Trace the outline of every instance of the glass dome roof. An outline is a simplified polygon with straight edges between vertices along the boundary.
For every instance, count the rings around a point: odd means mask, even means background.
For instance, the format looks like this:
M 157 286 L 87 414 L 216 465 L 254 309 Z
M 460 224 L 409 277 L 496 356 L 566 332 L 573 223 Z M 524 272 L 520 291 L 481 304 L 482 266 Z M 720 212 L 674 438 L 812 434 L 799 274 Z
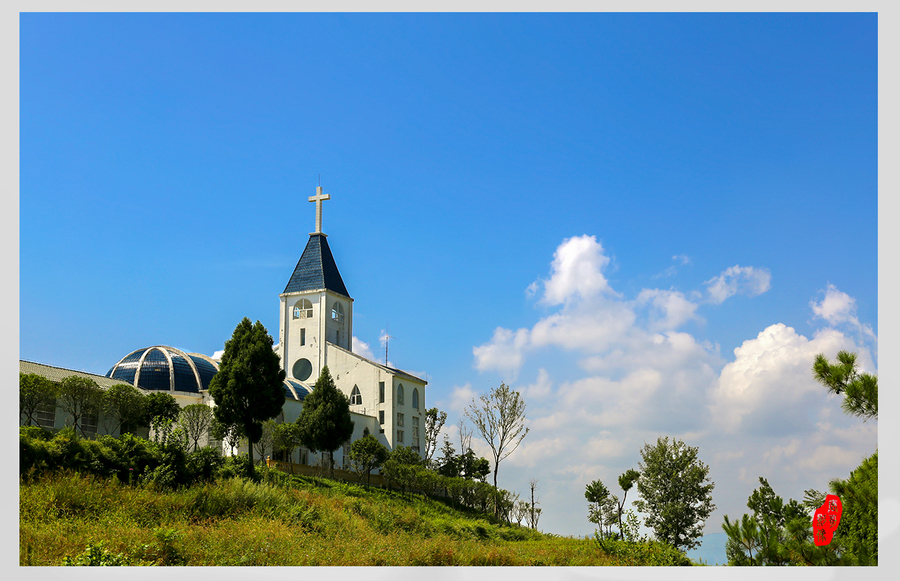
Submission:
M 198 393 L 202 390 L 207 390 L 211 379 L 218 372 L 218 363 L 206 355 L 184 352 L 178 349 L 166 346 L 154 346 L 134 351 L 125 356 L 106 373 L 107 377 L 127 382 L 146 390 L 187 392 Z
M 105 375 L 110 378 L 129 383 L 144 390 L 175 391 L 193 393 L 208 390 L 211 379 L 218 371 L 219 362 L 203 354 L 187 353 L 175 348 L 166 346 L 153 346 L 131 352 L 116 363 Z M 301 402 L 311 391 L 310 387 L 294 379 L 284 379 L 285 398 Z

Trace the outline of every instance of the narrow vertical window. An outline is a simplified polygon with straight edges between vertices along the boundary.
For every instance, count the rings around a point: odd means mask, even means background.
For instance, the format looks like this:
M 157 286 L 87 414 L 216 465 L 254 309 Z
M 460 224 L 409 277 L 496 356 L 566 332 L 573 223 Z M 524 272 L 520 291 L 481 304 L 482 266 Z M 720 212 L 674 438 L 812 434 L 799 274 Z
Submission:
M 301 346 L 306 345 L 306 337 L 305 328 L 301 328 L 300 331 L 300 344 Z
M 379 413 L 379 424 L 382 425 L 384 424 L 385 414 L 383 410 L 380 410 Z
M 419 408 L 419 393 L 417 388 L 414 388 L 412 395 L 412 406 L 413 408 L 418 410 Z
M 379 403 L 385 403 L 385 382 L 381 381 L 380 383 L 379 381 Z
M 398 384 L 397 391 L 397 403 L 399 404 L 403 404 L 404 402 L 404 390 L 402 384 Z

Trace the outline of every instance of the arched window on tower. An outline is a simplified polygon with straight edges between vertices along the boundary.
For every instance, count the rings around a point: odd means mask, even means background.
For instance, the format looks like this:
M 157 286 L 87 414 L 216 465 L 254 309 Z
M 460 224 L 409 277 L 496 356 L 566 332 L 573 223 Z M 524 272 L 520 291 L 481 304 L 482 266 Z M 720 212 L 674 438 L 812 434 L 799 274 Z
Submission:
M 361 393 L 357 385 L 354 385 L 350 398 L 350 405 L 362 405 L 363 404 Z
M 313 315 L 312 302 L 308 299 L 302 299 L 296 303 L 293 310 L 293 319 L 302 319 L 311 318 Z
M 397 403 L 399 404 L 403 404 L 404 402 L 404 389 L 402 385 L 403 384 L 398 384 L 397 391 Z
M 417 388 L 414 388 L 412 395 L 412 406 L 413 408 L 418 410 L 419 408 L 419 393 Z
M 335 301 L 332 308 L 332 320 L 338 323 L 343 323 L 344 317 L 344 310 L 341 302 Z

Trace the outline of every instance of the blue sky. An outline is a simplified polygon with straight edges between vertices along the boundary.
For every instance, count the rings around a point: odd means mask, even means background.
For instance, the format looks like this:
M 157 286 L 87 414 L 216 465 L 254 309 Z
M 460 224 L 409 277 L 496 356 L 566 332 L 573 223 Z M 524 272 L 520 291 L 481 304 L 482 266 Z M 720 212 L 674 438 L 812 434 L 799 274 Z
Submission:
M 662 435 L 684 438 L 711 467 L 717 508 L 706 530 L 719 533 L 723 514 L 743 514 L 747 497 L 763 475 L 783 497 L 801 498 L 804 488 L 824 489 L 829 478 L 844 477 L 877 446 L 877 424 L 847 418 L 808 374 L 816 351 L 858 350 L 869 371 L 876 371 L 878 336 L 878 40 L 875 14 L 22 14 L 20 20 L 19 351 L 23 359 L 103 374 L 132 349 L 160 344 L 213 355 L 244 315 L 277 333 L 278 299 L 314 226 L 314 205 L 306 202 L 320 180 L 327 194 L 323 227 L 354 304 L 355 349 L 383 359 L 379 337 L 389 328 L 391 364 L 429 377 L 427 404 L 449 411 L 448 432 L 454 438 L 466 402 L 505 380 L 525 395 L 531 432 L 500 469 L 500 486 L 524 493 L 529 478 L 538 478 L 545 531 L 588 535 L 583 485 L 598 477 L 617 492 L 616 477 L 639 461 L 638 448 Z

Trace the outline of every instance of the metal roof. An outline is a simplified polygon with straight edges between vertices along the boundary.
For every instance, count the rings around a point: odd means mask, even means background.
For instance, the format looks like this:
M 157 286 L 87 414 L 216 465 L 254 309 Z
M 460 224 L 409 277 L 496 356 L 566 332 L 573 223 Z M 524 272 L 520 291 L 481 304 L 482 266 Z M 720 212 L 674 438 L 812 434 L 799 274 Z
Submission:
M 91 379 L 97 383 L 102 388 L 108 388 L 117 384 L 124 384 L 132 385 L 131 383 L 120 379 L 113 379 L 105 376 L 79 371 L 56 367 L 43 364 L 20 360 L 20 373 L 32 373 L 40 375 L 56 383 L 60 382 L 64 379 L 71 376 L 76 376 Z
M 350 298 L 349 294 L 342 279 L 324 234 L 318 233 L 312 233 L 292 275 L 283 292 L 288 293 L 323 290 L 329 290 Z

